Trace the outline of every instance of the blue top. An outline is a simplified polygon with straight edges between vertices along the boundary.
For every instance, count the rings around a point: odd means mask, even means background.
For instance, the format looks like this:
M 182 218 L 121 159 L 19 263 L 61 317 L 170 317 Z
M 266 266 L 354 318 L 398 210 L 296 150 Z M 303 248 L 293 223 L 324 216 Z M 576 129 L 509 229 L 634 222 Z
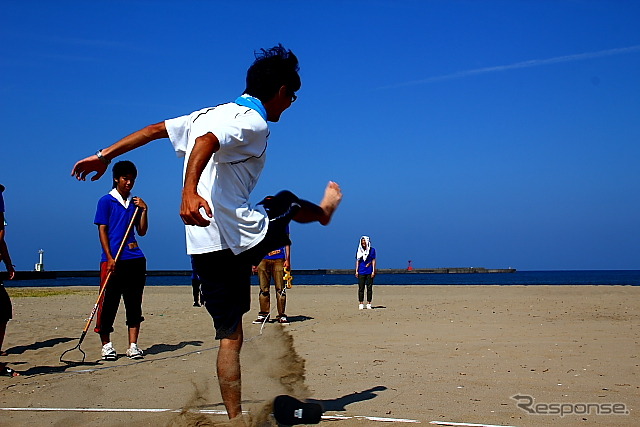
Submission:
M 268 253 L 264 258 L 265 259 L 271 260 L 276 259 L 284 259 L 286 254 L 285 250 L 285 246 L 281 248 Z
M 371 247 L 368 255 L 365 261 L 359 260 L 358 265 L 358 275 L 368 275 L 373 273 L 373 267 L 372 262 L 376 257 L 376 253 L 375 248 Z
M 112 195 L 108 194 L 101 198 L 98 202 L 94 223 L 97 225 L 106 225 L 109 240 L 109 244 L 111 251 L 111 255 L 115 258 L 118 250 L 128 226 L 133 216 L 136 206 L 130 202 L 127 209 L 117 200 Z M 132 227 L 119 259 L 124 260 L 144 257 L 143 253 L 137 245 L 135 234 L 135 227 Z M 103 249 L 101 261 L 103 262 L 107 261 L 107 257 Z
M 275 259 L 282 259 L 286 258 L 285 246 L 278 249 L 270 252 L 263 258 L 266 259 L 272 260 Z M 289 226 L 287 224 L 286 232 L 288 236 L 289 233 Z

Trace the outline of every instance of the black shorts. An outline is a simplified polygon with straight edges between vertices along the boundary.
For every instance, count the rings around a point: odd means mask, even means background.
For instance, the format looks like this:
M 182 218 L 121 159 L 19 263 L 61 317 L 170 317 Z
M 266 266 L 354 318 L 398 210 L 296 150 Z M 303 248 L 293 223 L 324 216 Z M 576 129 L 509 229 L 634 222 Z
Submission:
M 10 298 L 6 290 L 0 281 L 0 323 L 4 323 L 11 319 L 12 319 L 12 306 Z
M 269 223 L 267 233 L 262 241 L 252 248 L 237 255 L 228 249 L 202 254 L 192 255 L 195 272 L 201 280 L 201 291 L 205 306 L 213 319 L 217 339 L 227 338 L 235 332 L 242 319 L 243 314 L 249 311 L 251 299 L 250 294 L 251 277 L 253 265 L 258 265 L 265 255 L 274 250 L 291 244 L 287 231 L 289 223 L 301 207 L 298 198 L 292 193 L 288 191 L 282 191 L 276 195 L 267 197 L 260 202 L 264 206 L 269 218 Z
M 217 251 L 203 254 L 192 255 L 194 267 L 201 281 L 200 289 L 205 306 L 212 318 L 216 332 L 215 339 L 227 338 L 235 332 L 242 319 L 243 314 L 250 310 L 250 281 L 252 270 L 251 265 L 246 258 L 234 255 L 230 249 Z

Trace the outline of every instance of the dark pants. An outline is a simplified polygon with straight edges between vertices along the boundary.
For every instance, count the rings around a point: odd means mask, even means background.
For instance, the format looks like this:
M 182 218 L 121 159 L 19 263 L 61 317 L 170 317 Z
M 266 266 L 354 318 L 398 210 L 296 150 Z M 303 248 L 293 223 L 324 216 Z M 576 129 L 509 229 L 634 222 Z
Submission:
M 360 302 L 364 301 L 364 289 L 366 284 L 367 292 L 367 301 L 371 303 L 372 297 L 373 278 L 371 274 L 365 275 L 359 274 L 358 279 L 358 297 Z
M 8 322 L 8 320 L 12 319 L 12 306 L 10 298 L 1 281 L 0 284 L 0 323 L 4 323 Z
M 270 282 L 273 277 L 276 294 L 277 309 L 279 317 L 285 315 L 286 299 L 286 293 L 283 291 L 285 286 L 284 279 L 284 257 L 277 259 L 263 259 L 258 266 L 258 272 L 260 292 L 259 300 L 260 304 L 260 315 L 268 315 L 270 312 Z
M 203 300 L 201 296 L 200 285 L 200 280 L 198 279 L 193 278 L 191 281 L 192 285 L 192 291 L 194 303 L 198 303 L 202 302 L 203 304 Z
M 139 326 L 144 319 L 142 315 L 142 299 L 146 278 L 146 258 L 134 258 L 136 259 L 122 260 L 117 261 L 115 269 L 111 275 L 99 305 L 96 320 L 95 332 L 103 334 L 107 334 L 113 332 L 113 325 L 117 312 L 121 297 L 124 301 L 126 313 L 126 322 L 127 326 L 132 327 Z M 106 266 L 106 261 L 101 264 L 101 282 L 103 282 L 107 275 Z

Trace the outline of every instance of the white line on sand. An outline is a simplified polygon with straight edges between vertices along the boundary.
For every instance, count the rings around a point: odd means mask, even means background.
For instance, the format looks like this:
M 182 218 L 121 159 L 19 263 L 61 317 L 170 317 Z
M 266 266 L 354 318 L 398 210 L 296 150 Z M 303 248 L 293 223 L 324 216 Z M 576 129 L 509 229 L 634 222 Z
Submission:
M 139 412 L 152 413 L 167 412 L 178 413 L 184 411 L 180 409 L 144 408 L 57 408 L 35 407 L 21 407 L 6 408 L 0 407 L 0 411 L 38 411 L 43 412 L 47 411 L 56 412 L 54 411 L 63 412 Z M 417 420 L 396 418 L 362 416 L 323 415 L 322 420 L 362 419 L 371 421 L 405 423 L 421 423 Z M 225 410 L 191 410 L 190 411 L 206 414 L 219 415 L 228 415 Z
M 144 408 L 58 408 L 36 407 L 14 407 L 12 408 L 0 408 L 3 411 L 25 411 L 48 412 L 46 411 L 55 412 L 144 412 L 148 413 L 167 412 L 173 412 L 177 413 L 183 411 L 178 409 Z M 198 410 L 194 412 L 219 415 L 225 415 L 228 413 L 224 410 Z
M 513 426 L 494 425 L 482 424 L 465 423 L 455 422 L 432 421 L 431 421 L 430 424 L 440 425 L 445 426 L 451 426 L 472 427 L 515 427 Z
M 361 416 L 351 416 L 329 415 L 323 415 L 321 418 L 324 420 L 335 420 L 356 419 L 360 419 L 372 421 L 385 422 L 408 423 L 421 423 L 417 420 L 408 419 L 394 418 L 381 417 Z

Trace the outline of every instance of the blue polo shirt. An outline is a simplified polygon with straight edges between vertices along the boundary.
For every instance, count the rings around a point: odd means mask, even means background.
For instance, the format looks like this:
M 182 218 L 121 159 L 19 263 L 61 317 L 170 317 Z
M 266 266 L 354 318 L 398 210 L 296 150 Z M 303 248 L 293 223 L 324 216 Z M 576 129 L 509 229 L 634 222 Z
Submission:
M 106 225 L 108 230 L 109 244 L 112 256 L 115 257 L 126 231 L 135 211 L 135 205 L 130 201 L 126 209 L 123 204 L 110 194 L 107 194 L 98 201 L 96 213 L 94 221 L 95 225 Z M 119 259 L 124 260 L 144 257 L 143 253 L 137 245 L 134 226 L 130 232 Z M 107 261 L 107 257 L 103 249 L 101 261 L 103 262 Z
M 365 261 L 360 260 L 358 264 L 358 274 L 365 275 L 372 274 L 373 268 L 372 262 L 376 257 L 376 253 L 375 248 L 371 247 L 368 255 Z

